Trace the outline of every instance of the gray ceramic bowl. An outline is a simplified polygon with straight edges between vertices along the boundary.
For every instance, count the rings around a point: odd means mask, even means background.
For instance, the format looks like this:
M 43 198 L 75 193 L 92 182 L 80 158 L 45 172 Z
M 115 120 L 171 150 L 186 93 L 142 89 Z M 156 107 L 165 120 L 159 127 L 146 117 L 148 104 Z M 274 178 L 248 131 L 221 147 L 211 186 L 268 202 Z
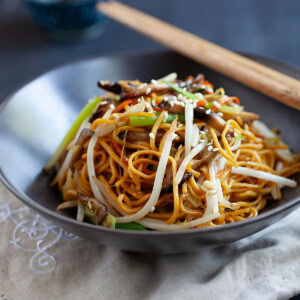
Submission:
M 218 87 L 223 86 L 229 95 L 238 95 L 248 111 L 258 112 L 269 126 L 279 128 L 283 134 L 284 139 L 294 151 L 300 152 L 300 145 L 297 137 L 300 130 L 299 112 L 260 94 L 195 62 L 169 51 L 154 52 L 95 58 L 81 61 L 58 68 L 43 75 L 29 83 L 6 99 L 1 105 L 0 118 L 0 177 L 7 188 L 26 204 L 37 211 L 47 219 L 84 238 L 95 241 L 103 245 L 134 251 L 164 253 L 178 253 L 196 251 L 203 247 L 220 246 L 241 239 L 263 229 L 284 217 L 297 208 L 300 203 L 299 189 L 285 189 L 284 194 L 284 201 L 275 201 L 263 212 L 253 219 L 223 226 L 218 228 L 196 229 L 178 232 L 140 232 L 121 230 L 113 230 L 84 223 L 77 222 L 68 212 L 59 213 L 54 210 L 61 200 L 58 190 L 49 187 L 49 178 L 41 173 L 42 168 L 55 149 L 76 116 L 89 98 L 100 93 L 96 86 L 97 80 L 141 79 L 143 81 L 148 81 L 153 78 L 158 78 L 168 73 L 176 71 L 180 77 L 201 72 Z M 271 67 L 300 79 L 300 72 L 284 64 L 271 60 L 251 55 L 250 57 Z

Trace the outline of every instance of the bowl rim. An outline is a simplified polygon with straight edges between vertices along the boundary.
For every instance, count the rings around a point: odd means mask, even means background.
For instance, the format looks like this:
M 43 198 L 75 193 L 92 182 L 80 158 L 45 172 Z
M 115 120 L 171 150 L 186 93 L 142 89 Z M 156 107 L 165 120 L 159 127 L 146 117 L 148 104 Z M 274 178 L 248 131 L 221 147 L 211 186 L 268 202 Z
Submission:
M 256 217 L 241 221 L 229 224 L 221 225 L 214 227 L 198 228 L 186 230 L 162 231 L 158 231 L 154 230 L 144 231 L 108 228 L 103 226 L 97 226 L 85 222 L 81 222 L 51 210 L 37 203 L 32 199 L 17 189 L 6 177 L 0 165 L 0 180 L 9 191 L 26 205 L 37 211 L 42 213 L 45 218 L 51 218 L 51 222 L 55 223 L 52 219 L 58 219 L 62 223 L 70 223 L 75 226 L 82 226 L 88 229 L 101 232 L 102 231 L 113 234 L 125 234 L 133 236 L 149 236 L 147 235 L 156 236 L 175 235 L 206 234 L 210 232 L 220 232 L 230 230 L 239 227 L 244 227 L 259 222 L 264 219 L 267 219 L 281 212 L 287 211 L 292 207 L 299 205 L 300 201 L 300 195 L 290 201 L 284 203 L 278 207 L 273 208 L 268 211 L 258 215 Z M 17 88 L 7 96 L 4 99 L 0 104 L 0 114 L 2 113 L 7 103 L 21 90 L 34 81 L 53 72 L 61 70 L 74 64 L 84 63 L 89 61 L 102 59 L 103 60 L 133 56 L 156 55 L 163 54 L 167 55 L 177 53 L 167 49 L 147 49 L 145 50 L 128 51 L 100 56 L 91 56 L 73 60 L 50 69 L 34 77 Z M 242 55 L 249 57 L 253 59 L 257 59 L 281 66 L 295 73 L 300 75 L 300 70 L 293 66 L 279 60 L 249 53 L 241 52 Z

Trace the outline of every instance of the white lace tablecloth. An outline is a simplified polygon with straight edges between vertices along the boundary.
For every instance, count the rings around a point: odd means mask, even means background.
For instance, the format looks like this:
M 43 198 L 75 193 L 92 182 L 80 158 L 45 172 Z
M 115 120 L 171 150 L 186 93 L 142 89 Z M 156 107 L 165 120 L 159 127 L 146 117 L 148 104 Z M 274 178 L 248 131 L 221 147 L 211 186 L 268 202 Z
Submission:
M 287 299 L 300 293 L 300 209 L 281 221 L 260 233 L 225 247 L 203 250 L 199 253 L 180 255 L 168 255 L 162 256 L 124 252 L 100 246 L 91 242 L 81 239 L 46 221 L 27 208 L 0 184 L 0 300 L 28 299 L 32 300 L 49 299 L 115 299 L 216 299 L 220 300 L 237 299 L 249 300 L 256 299 Z

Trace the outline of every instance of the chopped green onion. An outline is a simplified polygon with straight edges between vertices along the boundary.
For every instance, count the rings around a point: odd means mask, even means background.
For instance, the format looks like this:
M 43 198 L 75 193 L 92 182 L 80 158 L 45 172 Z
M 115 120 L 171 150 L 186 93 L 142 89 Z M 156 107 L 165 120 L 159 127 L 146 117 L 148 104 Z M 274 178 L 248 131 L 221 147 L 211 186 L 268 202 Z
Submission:
M 88 212 L 87 211 L 86 207 L 84 210 L 84 217 L 88 223 L 92 223 L 93 224 L 92 220 Z
M 242 108 L 243 107 L 237 106 L 230 106 L 223 104 L 220 110 L 220 111 L 224 113 L 237 114 L 241 112 Z
M 197 100 L 203 100 L 203 98 L 196 95 L 190 92 L 186 91 L 175 85 L 167 81 L 163 80 L 160 80 L 163 82 L 168 85 L 172 88 L 177 92 L 181 94 L 190 99 Z M 206 109 L 211 109 L 213 107 L 213 103 L 212 102 L 208 102 L 204 107 Z
M 177 92 L 183 95 L 188 98 L 196 100 L 201 100 L 203 99 L 194 94 L 184 90 L 177 86 L 167 81 L 163 80 L 160 80 L 169 86 Z
M 104 220 L 101 225 L 105 226 L 106 227 L 115 228 L 116 223 L 116 219 L 113 215 L 112 216 L 109 212 L 107 216 Z
M 100 97 L 96 97 L 90 101 L 82 110 L 76 119 L 73 123 L 61 142 L 55 152 L 47 163 L 44 168 L 46 171 L 53 167 L 67 146 L 72 140 L 75 136 L 83 121 L 89 116 L 90 116 L 95 108 L 99 103 L 102 99 Z
M 207 102 L 207 104 L 203 107 L 206 109 L 212 109 L 214 106 L 213 101 L 209 102 Z
M 132 222 L 128 223 L 116 223 L 115 226 L 116 229 L 120 229 L 133 230 L 139 230 L 143 231 L 147 230 L 144 226 L 139 224 L 135 222 Z
M 161 113 L 156 113 L 155 116 L 151 117 L 147 117 L 135 116 L 130 117 L 130 126 L 134 127 L 153 126 L 157 119 L 160 114 Z M 165 122 L 166 123 L 172 123 L 176 118 L 177 117 L 179 122 L 184 123 L 185 123 L 185 119 L 184 115 L 178 114 L 168 114 L 168 116 Z
M 93 222 L 92 218 L 87 209 L 86 207 L 84 210 L 84 217 L 87 222 L 95 225 L 99 225 L 111 228 L 115 228 L 116 222 L 116 218 L 112 215 L 109 212 L 108 214 L 104 220 L 101 224 L 95 224 L 95 222 Z
M 241 134 L 234 137 L 236 138 L 234 139 L 239 140 L 243 140 L 247 137 L 245 135 Z

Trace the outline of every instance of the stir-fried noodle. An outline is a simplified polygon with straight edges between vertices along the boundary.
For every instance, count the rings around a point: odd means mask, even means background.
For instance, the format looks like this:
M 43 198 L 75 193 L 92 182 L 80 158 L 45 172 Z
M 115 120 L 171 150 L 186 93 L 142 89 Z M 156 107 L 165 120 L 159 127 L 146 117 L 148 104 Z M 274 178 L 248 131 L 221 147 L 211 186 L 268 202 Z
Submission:
M 227 96 L 223 88 L 214 90 L 212 84 L 204 79 L 204 75 L 190 76 L 184 80 L 177 80 L 175 75 L 171 74 L 167 79 L 153 80 L 148 84 L 137 81 L 99 82 L 98 86 L 109 92 L 105 96 L 97 97 L 87 105 L 72 127 L 56 153 L 46 166 L 47 170 L 55 166 L 57 170 L 56 176 L 52 183 L 58 185 L 64 201 L 57 209 L 77 207 L 77 219 L 81 221 L 85 220 L 95 224 L 113 227 L 123 223 L 137 226 L 136 229 L 144 228 L 160 230 L 175 230 L 222 225 L 255 217 L 271 199 L 277 200 L 281 198 L 281 188 L 285 186 L 296 187 L 296 181 L 286 178 L 300 171 L 299 155 L 292 154 L 276 132 L 269 129 L 259 119 L 258 115 L 244 111 L 238 98 Z

